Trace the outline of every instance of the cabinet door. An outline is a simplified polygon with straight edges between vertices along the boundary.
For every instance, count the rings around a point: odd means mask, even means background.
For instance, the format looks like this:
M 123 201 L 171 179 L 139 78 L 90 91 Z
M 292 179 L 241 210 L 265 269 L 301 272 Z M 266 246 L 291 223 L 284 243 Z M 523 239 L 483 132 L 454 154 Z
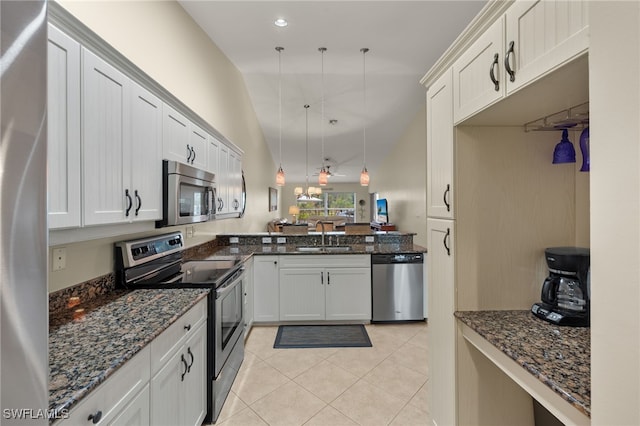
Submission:
M 326 268 L 326 320 L 371 320 L 371 268 Z
M 456 61 L 453 66 L 453 113 L 455 124 L 490 105 L 503 97 L 505 93 L 505 74 L 503 63 L 504 18 L 502 16 L 466 50 Z
M 325 320 L 325 288 L 327 284 L 327 273 L 323 268 L 297 269 L 293 269 L 285 268 L 280 270 L 280 312 L 279 317 L 280 321 L 315 320 Z
M 452 109 L 452 75 L 450 69 L 428 88 L 427 96 L 427 216 L 432 217 L 454 218 L 454 197 L 455 193 L 454 186 L 454 135 Z
M 178 161 L 186 164 L 190 164 L 192 153 L 189 143 L 189 130 L 190 122 L 181 114 L 167 104 L 163 104 L 163 121 L 162 119 L 163 130 L 162 134 L 163 138 L 163 158 L 165 159 Z
M 268 322 L 279 321 L 279 295 L 278 256 L 254 256 L 254 278 L 253 282 L 254 288 L 254 322 Z
M 137 84 L 132 82 L 131 125 L 131 151 L 125 155 L 131 155 L 132 173 L 131 189 L 133 189 L 134 207 L 130 216 L 135 220 L 154 220 L 161 219 L 162 211 L 162 104 L 159 98 Z
M 130 146 L 130 106 L 131 82 L 126 76 L 88 50 L 82 48 L 83 72 L 82 108 L 83 114 L 83 177 L 84 221 L 85 225 L 95 225 L 126 222 L 133 211 L 134 199 L 133 189 L 128 185 L 131 181 L 131 156 L 125 154 Z
M 151 380 L 150 386 L 151 390 L 150 419 L 152 425 L 164 425 L 171 426 L 180 425 L 183 414 L 184 407 L 181 406 L 180 399 L 180 393 L 186 372 L 187 367 L 186 360 L 183 363 L 184 355 L 181 351 L 176 351 L 166 364 L 159 371 Z
M 220 178 L 219 173 L 219 162 L 220 150 L 221 142 L 214 137 L 209 135 L 208 161 L 208 166 L 207 170 L 214 174 L 216 183 L 219 187 L 219 182 Z
M 207 153 L 209 142 L 209 135 L 204 130 L 192 123 L 190 124 L 189 145 L 192 151 L 190 162 L 192 166 L 202 170 L 207 170 Z
M 456 424 L 456 327 L 454 315 L 455 308 L 454 249 L 454 222 L 449 220 L 427 219 L 427 247 L 428 251 L 427 262 L 428 279 L 429 327 L 430 341 L 438 343 L 429 349 L 429 365 L 439 367 L 430 369 L 429 387 L 430 409 L 433 421 L 438 424 L 452 425 Z
M 229 162 L 230 150 L 226 145 L 220 143 L 218 170 L 218 184 L 217 188 L 218 196 L 218 213 L 224 214 L 230 212 L 230 207 L 229 198 L 230 193 L 229 186 L 230 182 L 229 175 Z
M 48 94 L 47 122 L 48 176 L 48 211 L 49 229 L 77 227 L 81 226 L 81 186 L 80 123 L 80 44 L 53 26 L 48 24 L 47 86 Z
M 185 344 L 182 352 L 185 356 L 188 366 L 187 374 L 185 376 L 183 384 L 184 389 L 181 393 L 181 403 L 184 408 L 184 417 L 181 424 L 189 426 L 200 426 L 207 412 L 206 395 L 207 378 L 206 369 L 206 364 L 207 332 L 206 323 L 203 323 Z
M 150 425 L 150 394 L 149 385 L 147 384 L 144 388 L 117 416 L 113 421 L 108 424 L 111 426 L 145 426 Z
M 507 86 L 507 94 L 511 93 L 530 82 L 581 54 L 587 51 L 589 42 L 588 35 L 588 1 L 544 1 L 518 0 L 506 11 L 506 40 L 505 53 L 508 57 L 509 66 L 513 71 L 513 82 L 510 77 Z

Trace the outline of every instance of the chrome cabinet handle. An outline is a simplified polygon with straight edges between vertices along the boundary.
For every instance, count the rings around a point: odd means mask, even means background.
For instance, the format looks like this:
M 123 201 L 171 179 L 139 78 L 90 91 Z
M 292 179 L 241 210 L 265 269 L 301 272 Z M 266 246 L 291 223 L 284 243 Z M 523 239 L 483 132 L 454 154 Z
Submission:
M 194 148 L 192 146 L 191 149 L 192 155 L 191 164 L 193 164 L 196 157 L 196 153 Z
M 495 91 L 499 91 L 499 81 L 495 76 L 494 71 L 496 66 L 498 66 L 499 58 L 499 54 L 495 53 L 493 62 L 492 63 L 490 69 L 489 75 L 492 82 L 493 82 Z
M 327 285 L 330 285 L 330 272 L 327 272 Z
M 191 327 L 191 324 L 189 324 L 183 327 L 185 329 L 183 330 L 190 331 Z
M 321 285 L 325 284 L 324 283 L 324 273 L 325 272 L 321 271 Z
M 134 191 L 134 195 L 135 197 L 137 202 L 137 206 L 135 212 L 135 216 L 138 216 L 139 212 L 141 208 L 142 203 L 141 198 L 139 195 L 138 190 L 136 190 Z
M 447 243 L 448 240 L 450 236 L 450 228 L 447 228 L 447 231 L 443 239 L 443 244 L 447 252 L 447 255 L 450 256 L 450 248 Z
M 133 204 L 133 202 L 130 194 L 128 189 L 125 189 L 125 195 L 128 201 L 128 205 L 126 209 L 125 216 L 128 217 Z
M 514 54 L 514 41 L 509 42 L 509 47 L 507 52 L 505 56 L 504 62 L 505 68 L 510 77 L 510 81 L 513 82 L 515 81 L 515 73 L 514 69 L 511 68 L 510 61 L 509 59 L 512 54 Z
M 191 159 L 192 151 L 192 150 L 189 144 L 186 145 L 188 155 L 187 158 L 187 163 L 189 163 Z
M 446 188 L 443 194 L 443 201 L 446 207 L 448 213 L 450 210 L 450 204 L 448 200 L 448 196 L 450 193 L 450 184 L 447 184 Z

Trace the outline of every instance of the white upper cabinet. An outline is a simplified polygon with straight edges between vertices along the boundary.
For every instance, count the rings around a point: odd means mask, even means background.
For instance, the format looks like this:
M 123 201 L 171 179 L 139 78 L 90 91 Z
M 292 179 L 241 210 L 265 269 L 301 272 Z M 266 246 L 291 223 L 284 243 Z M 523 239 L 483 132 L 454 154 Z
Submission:
M 242 185 L 242 171 L 241 158 L 240 154 L 230 150 L 229 161 L 229 208 L 232 213 L 239 213 L 241 207 Z
M 504 76 L 505 72 L 503 68 L 504 56 L 503 52 L 504 30 L 504 20 L 502 16 L 468 48 L 456 61 L 453 66 L 453 113 L 454 121 L 458 122 L 470 116 L 481 109 L 504 97 L 506 84 Z
M 127 154 L 131 143 L 129 128 L 131 117 L 130 107 L 131 89 L 131 81 L 122 73 L 83 47 L 82 51 L 83 69 L 83 83 L 82 98 L 83 124 L 82 128 L 83 144 L 83 192 L 85 225 L 93 225 L 128 222 L 134 209 L 134 193 L 130 186 L 131 176 L 131 156 Z
M 454 123 L 459 123 L 485 108 L 545 75 L 587 51 L 588 45 L 588 1 L 516 0 L 485 32 L 481 34 L 469 48 L 461 54 L 454 64 Z
M 133 191 L 134 203 L 133 220 L 157 220 L 162 218 L 162 122 L 162 104 L 161 100 L 137 84 L 132 82 L 131 127 L 131 154 L 132 176 L 131 187 Z
M 207 169 L 209 137 L 207 133 L 169 105 L 163 104 L 163 158 L 180 162 L 201 169 Z
M 230 212 L 230 205 L 229 201 L 230 195 L 229 185 L 231 180 L 229 174 L 229 162 L 230 150 L 225 144 L 220 144 L 219 147 L 218 166 L 217 189 L 218 198 L 217 209 L 217 214 L 225 214 Z
M 163 158 L 178 161 L 187 164 L 191 164 L 191 159 L 193 155 L 189 142 L 190 124 L 189 120 L 184 116 L 167 104 L 163 104 Z
M 427 174 L 427 216 L 454 219 L 454 213 L 454 138 L 452 96 L 452 73 L 449 69 L 436 81 L 430 86 L 427 92 Z
M 209 135 L 204 130 L 192 123 L 190 123 L 189 140 L 189 148 L 191 151 L 191 158 L 189 164 L 201 170 L 206 170 L 208 161 L 207 155 L 207 151 L 209 143 Z
M 507 95 L 512 92 L 586 51 L 588 47 L 588 1 L 544 1 L 518 0 L 506 11 L 506 21 L 505 70 L 508 65 L 509 83 L 507 87 Z
M 48 201 L 48 220 L 50 229 L 81 227 L 81 167 L 80 144 L 80 44 L 50 24 L 48 30 L 48 79 L 47 83 L 48 93 Z

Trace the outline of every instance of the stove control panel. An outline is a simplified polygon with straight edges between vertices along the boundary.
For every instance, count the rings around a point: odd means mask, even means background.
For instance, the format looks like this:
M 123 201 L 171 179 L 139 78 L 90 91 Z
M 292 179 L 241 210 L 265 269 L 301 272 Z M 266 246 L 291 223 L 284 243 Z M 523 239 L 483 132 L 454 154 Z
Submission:
M 180 231 L 175 233 L 167 234 L 144 239 L 122 242 L 116 244 L 119 250 L 124 266 L 129 267 L 134 266 L 184 249 L 184 240 Z

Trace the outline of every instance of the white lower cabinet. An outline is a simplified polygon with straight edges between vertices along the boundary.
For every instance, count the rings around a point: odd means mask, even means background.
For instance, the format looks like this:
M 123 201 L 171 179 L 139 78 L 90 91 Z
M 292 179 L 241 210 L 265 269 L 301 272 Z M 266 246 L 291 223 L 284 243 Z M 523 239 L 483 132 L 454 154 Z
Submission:
M 293 256 L 282 257 L 279 279 L 279 321 L 350 320 L 371 320 L 371 280 L 370 255 L 360 255 L 333 256 L 326 255 Z
M 150 420 L 152 425 L 165 425 L 170 426 L 179 425 L 192 426 L 201 424 L 206 414 L 206 351 L 207 341 L 206 312 L 206 302 L 202 301 L 151 343 L 152 357 L 151 366 L 153 373 L 150 384 Z
M 253 265 L 254 259 L 252 257 L 245 262 L 245 275 L 243 281 L 243 289 L 244 301 L 243 305 L 244 331 L 244 338 L 247 338 L 254 321 L 254 287 L 253 283 L 254 279 Z
M 148 392 L 146 396 L 147 412 L 145 417 L 141 405 L 145 404 L 144 391 L 148 391 L 150 350 L 149 346 L 143 349 L 79 403 L 69 412 L 69 417 L 56 423 L 61 426 L 97 424 L 130 424 L 129 419 L 138 418 L 140 422 L 136 420 L 135 425 L 149 425 L 148 398 Z
M 150 394 L 149 385 L 147 384 L 143 389 L 124 409 L 110 424 L 113 426 L 131 426 L 150 425 Z
M 253 298 L 254 320 L 256 323 L 261 322 L 274 322 L 279 320 L 279 279 L 278 275 L 279 267 L 279 256 L 275 255 L 254 256 L 253 275 Z
M 456 414 L 456 321 L 454 315 L 456 308 L 455 288 L 454 235 L 454 221 L 428 218 L 427 223 L 427 265 L 429 289 L 428 302 L 430 341 L 439 343 L 429 350 L 429 365 L 439 367 L 430 369 L 429 388 L 430 412 L 435 425 L 457 425 Z

